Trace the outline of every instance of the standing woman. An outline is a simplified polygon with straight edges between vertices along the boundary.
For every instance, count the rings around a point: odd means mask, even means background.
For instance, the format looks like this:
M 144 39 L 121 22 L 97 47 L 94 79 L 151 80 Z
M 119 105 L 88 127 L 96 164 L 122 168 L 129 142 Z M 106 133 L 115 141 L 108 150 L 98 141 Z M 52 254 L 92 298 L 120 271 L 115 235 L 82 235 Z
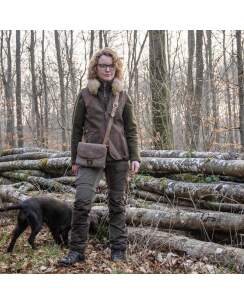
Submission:
M 91 208 L 91 204 L 95 197 L 96 188 L 104 172 L 105 173 L 108 189 L 109 225 L 109 238 L 111 250 L 111 258 L 113 261 L 126 260 L 127 233 L 124 195 L 129 167 L 132 173 L 137 173 L 140 166 L 140 159 L 138 145 L 137 129 L 133 111 L 133 105 L 130 98 L 123 89 L 123 65 L 121 60 L 116 52 L 109 48 L 105 48 L 95 53 L 90 62 L 88 74 L 88 83 L 86 88 L 82 89 L 77 98 L 73 115 L 73 123 L 71 143 L 71 149 L 72 171 L 76 178 L 76 194 L 73 211 L 71 235 L 68 255 L 59 260 L 59 264 L 63 266 L 70 266 L 77 262 L 81 262 L 85 260 L 85 249 L 87 241 L 89 228 L 89 215 Z M 87 143 L 92 143 L 101 144 L 103 141 L 115 98 L 118 94 L 118 107 L 115 114 L 107 146 L 107 153 L 105 169 L 99 168 L 83 167 L 76 164 L 77 150 L 78 144 L 81 140 Z

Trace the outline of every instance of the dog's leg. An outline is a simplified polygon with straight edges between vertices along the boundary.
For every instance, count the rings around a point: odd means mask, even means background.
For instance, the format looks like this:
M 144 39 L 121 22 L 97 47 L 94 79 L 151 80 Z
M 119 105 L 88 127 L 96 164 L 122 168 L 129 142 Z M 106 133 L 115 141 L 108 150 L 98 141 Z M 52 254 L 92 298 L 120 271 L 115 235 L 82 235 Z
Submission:
M 28 217 L 28 221 L 31 227 L 31 234 L 28 240 L 29 244 L 31 245 L 32 249 L 36 249 L 35 240 L 36 236 L 40 231 L 42 228 L 42 222 L 41 222 L 36 218 L 35 214 L 30 214 Z
M 51 230 L 52 235 L 54 240 L 58 245 L 62 244 L 62 239 L 61 238 L 58 230 Z
M 68 246 L 68 236 L 70 229 L 70 227 L 66 228 L 62 233 L 62 236 L 63 242 L 65 246 Z
M 17 239 L 24 231 L 27 227 L 28 226 L 28 222 L 26 221 L 19 221 L 18 219 L 18 222 L 13 232 L 12 238 L 10 243 L 7 249 L 7 252 L 12 252 Z

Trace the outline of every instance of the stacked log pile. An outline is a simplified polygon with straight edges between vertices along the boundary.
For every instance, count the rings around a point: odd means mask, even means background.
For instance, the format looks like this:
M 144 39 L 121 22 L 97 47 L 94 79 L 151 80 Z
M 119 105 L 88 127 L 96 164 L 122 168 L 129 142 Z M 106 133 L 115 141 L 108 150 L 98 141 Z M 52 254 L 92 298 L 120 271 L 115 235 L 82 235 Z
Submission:
M 195 258 L 204 258 L 222 265 L 233 265 L 238 272 L 244 272 L 244 252 L 242 239 L 244 235 L 244 160 L 241 154 L 233 153 L 172 151 L 163 151 L 145 150 L 141 152 L 142 160 L 140 174 L 130 177 L 130 186 L 127 193 L 127 218 L 129 237 L 131 242 L 160 250 L 171 250 L 189 255 Z M 39 194 L 43 195 L 47 193 L 62 200 L 73 201 L 75 192 L 75 178 L 71 173 L 70 153 L 34 148 L 24 148 L 0 151 L 0 197 L 5 205 L 10 202 L 17 202 L 31 196 Z M 97 190 L 98 194 L 92 212 L 92 218 L 97 223 L 105 222 L 108 217 L 108 209 L 106 205 L 106 183 L 102 180 Z

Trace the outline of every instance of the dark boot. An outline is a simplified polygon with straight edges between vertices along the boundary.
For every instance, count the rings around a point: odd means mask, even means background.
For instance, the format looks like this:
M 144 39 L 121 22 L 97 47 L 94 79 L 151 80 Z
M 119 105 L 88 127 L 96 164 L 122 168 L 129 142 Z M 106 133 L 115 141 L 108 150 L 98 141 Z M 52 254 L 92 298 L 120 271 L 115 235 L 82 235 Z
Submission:
M 112 249 L 111 252 L 111 260 L 115 262 L 118 261 L 126 261 L 126 251 L 124 250 Z
M 67 256 L 64 257 L 58 261 L 58 265 L 61 266 L 71 266 L 78 262 L 82 262 L 86 259 L 85 258 L 84 254 L 80 253 L 79 252 L 70 250 Z

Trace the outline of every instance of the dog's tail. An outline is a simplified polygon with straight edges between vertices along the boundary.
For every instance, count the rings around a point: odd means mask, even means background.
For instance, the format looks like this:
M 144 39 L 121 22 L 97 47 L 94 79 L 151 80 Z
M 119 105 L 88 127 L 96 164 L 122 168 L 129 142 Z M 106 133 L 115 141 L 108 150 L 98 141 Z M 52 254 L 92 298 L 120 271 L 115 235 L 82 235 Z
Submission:
M 8 206 L 1 208 L 0 207 L 0 212 L 8 211 L 13 210 L 18 210 L 22 208 L 20 204 L 15 204 Z

